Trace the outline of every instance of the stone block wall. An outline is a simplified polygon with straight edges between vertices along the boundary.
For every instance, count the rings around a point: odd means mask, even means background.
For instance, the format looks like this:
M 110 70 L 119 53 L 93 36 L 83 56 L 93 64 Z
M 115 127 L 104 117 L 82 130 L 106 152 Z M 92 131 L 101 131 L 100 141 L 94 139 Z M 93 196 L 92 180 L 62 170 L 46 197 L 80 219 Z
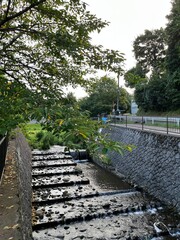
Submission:
M 21 227 L 23 238 L 23 240 L 28 240 L 32 239 L 32 226 L 31 222 L 32 216 L 32 212 L 31 214 L 32 209 L 31 205 L 32 199 L 32 189 L 31 185 L 32 181 L 31 168 L 32 167 L 31 162 L 32 157 L 31 156 L 31 150 L 25 138 L 22 133 L 17 133 L 16 138 L 16 144 L 17 164 L 18 171 L 19 191 L 20 209 L 21 223 Z
M 165 202 L 165 203 L 174 207 L 180 212 L 180 137 L 175 137 L 166 135 L 147 132 L 115 126 L 111 126 L 109 129 L 102 130 L 106 133 L 109 133 L 109 137 L 113 140 L 121 142 L 128 144 L 133 144 L 135 147 L 132 152 L 125 151 L 123 156 L 114 152 L 110 152 L 109 155 L 112 161 L 112 165 L 117 173 L 123 174 L 127 179 L 136 184 L 144 189 L 150 194 L 156 197 Z

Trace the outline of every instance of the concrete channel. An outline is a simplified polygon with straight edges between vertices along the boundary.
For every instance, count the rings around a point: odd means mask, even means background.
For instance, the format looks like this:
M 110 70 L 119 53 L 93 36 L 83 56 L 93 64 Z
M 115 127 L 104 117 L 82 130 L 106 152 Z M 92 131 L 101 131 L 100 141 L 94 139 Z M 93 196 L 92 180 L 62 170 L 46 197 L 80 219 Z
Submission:
M 91 177 L 87 174 L 85 164 L 90 164 L 86 160 L 75 161 L 69 153 L 65 151 L 63 147 L 55 147 L 47 151 L 33 151 L 32 168 L 32 183 L 33 191 L 32 202 L 33 208 L 32 212 L 33 240 L 57 240 L 62 239 L 66 240 L 75 239 L 77 240 L 82 239 L 120 239 L 124 240 L 137 239 L 151 239 L 155 240 L 166 239 L 180 239 L 177 219 L 172 217 L 164 212 L 164 207 L 162 203 L 156 199 L 148 197 L 143 193 L 137 190 L 128 184 L 118 189 L 105 189 L 98 187 Z

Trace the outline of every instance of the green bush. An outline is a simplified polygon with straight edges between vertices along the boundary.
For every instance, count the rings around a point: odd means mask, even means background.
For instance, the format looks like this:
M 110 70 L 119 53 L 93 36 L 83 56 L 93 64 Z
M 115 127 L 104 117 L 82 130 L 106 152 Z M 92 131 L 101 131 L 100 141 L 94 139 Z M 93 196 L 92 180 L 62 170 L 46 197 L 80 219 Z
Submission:
M 23 133 L 27 139 L 30 145 L 33 149 L 44 149 L 42 150 L 48 149 L 53 145 L 63 145 L 63 140 L 60 138 L 45 130 L 42 130 L 42 128 L 40 124 L 23 124 L 20 126 Z
M 38 135 L 39 137 L 42 136 L 42 138 L 40 140 L 39 144 L 41 149 L 45 150 L 50 148 L 50 146 L 58 144 L 60 144 L 59 139 L 50 132 L 43 132 L 43 137 L 42 134 L 39 133 Z
M 36 137 L 37 141 L 39 141 L 44 137 L 44 133 L 45 132 L 41 131 L 36 133 Z

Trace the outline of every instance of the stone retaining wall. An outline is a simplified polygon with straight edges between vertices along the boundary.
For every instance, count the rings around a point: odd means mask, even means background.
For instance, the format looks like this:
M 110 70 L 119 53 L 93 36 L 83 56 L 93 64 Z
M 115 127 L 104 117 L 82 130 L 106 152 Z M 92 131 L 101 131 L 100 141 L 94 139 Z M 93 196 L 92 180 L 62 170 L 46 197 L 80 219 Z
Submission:
M 180 211 L 180 138 L 176 137 L 153 133 L 147 132 L 131 129 L 126 129 L 122 127 L 115 126 L 111 126 L 110 129 L 105 129 L 104 132 L 109 133 L 110 138 L 113 140 L 123 142 L 127 144 L 132 144 L 136 146 L 132 152 L 125 152 L 123 156 L 114 152 L 110 152 L 109 155 L 112 161 L 112 165 L 117 173 L 121 173 L 132 182 L 136 184 L 144 189 L 150 194 L 158 198 L 166 203 L 166 204 L 171 205 Z
M 18 172 L 19 188 L 19 193 L 20 207 L 21 223 L 21 227 L 23 238 L 23 240 L 28 240 L 32 239 L 32 226 L 31 221 L 32 217 L 31 216 L 31 212 L 32 208 L 31 207 L 32 193 L 32 189 L 31 185 L 32 181 L 31 170 L 31 150 L 25 138 L 21 133 L 17 133 L 16 137 L 16 141 L 17 161 Z

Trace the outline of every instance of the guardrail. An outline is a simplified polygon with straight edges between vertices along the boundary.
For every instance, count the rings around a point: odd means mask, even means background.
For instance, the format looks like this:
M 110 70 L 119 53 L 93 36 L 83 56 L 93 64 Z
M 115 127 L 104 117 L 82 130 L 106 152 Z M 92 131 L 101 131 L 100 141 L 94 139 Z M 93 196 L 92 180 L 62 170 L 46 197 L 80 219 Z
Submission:
M 1 184 L 1 179 L 2 177 L 5 164 L 6 155 L 8 142 L 8 137 L 6 134 L 4 137 L 0 138 L 0 182 Z
M 109 118 L 109 122 L 115 124 L 121 125 L 127 128 L 127 127 L 144 130 L 160 132 L 163 132 L 167 134 L 180 134 L 180 117 L 167 117 L 169 116 L 163 117 L 152 117 L 140 116 L 142 117 L 136 116 L 120 116 L 122 115 L 116 116 L 114 115 L 110 115 Z

